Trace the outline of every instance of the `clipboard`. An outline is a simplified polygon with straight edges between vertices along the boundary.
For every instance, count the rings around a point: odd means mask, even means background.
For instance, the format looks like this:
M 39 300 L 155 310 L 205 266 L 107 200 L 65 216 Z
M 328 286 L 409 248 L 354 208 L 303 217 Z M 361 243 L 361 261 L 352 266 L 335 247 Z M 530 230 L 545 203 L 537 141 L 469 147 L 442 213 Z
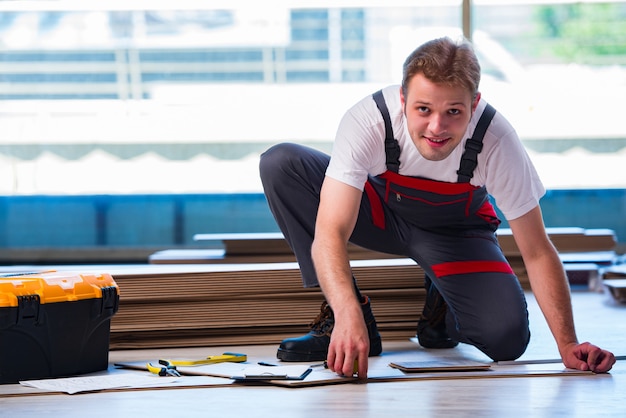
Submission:
M 470 361 L 457 361 L 434 360 L 430 361 L 416 361 L 394 362 L 389 364 L 390 367 L 398 369 L 406 373 L 458 372 L 461 371 L 487 371 L 491 369 L 491 365 L 487 363 L 483 363 Z
M 289 366 L 265 366 L 251 367 L 244 369 L 242 375 L 238 376 L 231 376 L 231 379 L 239 382 L 260 381 L 287 380 L 303 380 L 313 371 L 309 366 L 295 365 L 291 365 Z

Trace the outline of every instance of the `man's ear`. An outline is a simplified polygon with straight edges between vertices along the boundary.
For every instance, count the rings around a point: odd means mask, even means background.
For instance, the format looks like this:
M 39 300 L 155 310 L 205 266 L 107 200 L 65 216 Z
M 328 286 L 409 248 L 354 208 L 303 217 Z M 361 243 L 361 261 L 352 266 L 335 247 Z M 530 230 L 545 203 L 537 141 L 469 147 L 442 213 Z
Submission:
M 402 86 L 399 87 L 400 91 L 400 94 L 401 106 L 403 110 L 405 107 L 405 98 L 403 92 Z
M 475 111 L 481 98 L 481 93 L 479 92 L 477 92 L 473 102 L 472 105 L 472 113 Z

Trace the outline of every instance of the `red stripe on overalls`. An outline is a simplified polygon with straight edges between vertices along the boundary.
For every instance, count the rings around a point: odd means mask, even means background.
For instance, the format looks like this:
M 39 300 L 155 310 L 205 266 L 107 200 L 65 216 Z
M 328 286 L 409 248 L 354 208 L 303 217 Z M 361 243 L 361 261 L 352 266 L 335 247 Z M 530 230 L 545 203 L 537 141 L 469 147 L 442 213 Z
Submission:
M 388 170 L 379 176 L 395 184 L 405 187 L 428 192 L 447 195 L 452 195 L 466 193 L 480 188 L 479 186 L 475 186 L 468 183 L 456 183 L 440 182 L 428 179 L 424 179 L 402 175 Z
M 449 262 L 437 264 L 432 266 L 433 271 L 437 278 L 453 275 L 473 273 L 502 273 L 513 274 L 513 271 L 511 267 L 507 262 L 499 261 L 457 261 L 453 262 Z
M 364 189 L 370 203 L 373 223 L 376 226 L 382 229 L 385 229 L 385 218 L 381 200 L 373 187 L 369 181 L 365 183 Z
M 497 219 L 497 215 L 495 210 L 494 208 L 489 201 L 486 201 L 476 213 L 476 214 L 484 219 Z

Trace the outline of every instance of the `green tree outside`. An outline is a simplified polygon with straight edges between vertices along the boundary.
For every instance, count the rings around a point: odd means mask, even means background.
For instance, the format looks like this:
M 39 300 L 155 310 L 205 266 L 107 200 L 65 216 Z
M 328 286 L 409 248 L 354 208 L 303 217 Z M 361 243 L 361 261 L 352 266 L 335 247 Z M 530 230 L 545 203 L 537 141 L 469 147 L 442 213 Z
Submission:
M 537 6 L 536 11 L 537 38 L 545 40 L 534 50 L 537 57 L 556 57 L 565 62 L 573 62 L 592 65 L 626 64 L 626 3 L 577 3 L 569 4 Z

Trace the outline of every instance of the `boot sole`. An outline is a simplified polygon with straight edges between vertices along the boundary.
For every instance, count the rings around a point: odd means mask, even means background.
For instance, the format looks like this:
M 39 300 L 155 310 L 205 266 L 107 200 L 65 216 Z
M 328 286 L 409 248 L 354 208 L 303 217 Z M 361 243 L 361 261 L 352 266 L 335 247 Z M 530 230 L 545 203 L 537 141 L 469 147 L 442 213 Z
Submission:
M 286 350 L 279 348 L 277 352 L 277 358 L 282 361 L 287 362 L 307 362 L 322 361 L 326 360 L 327 354 L 326 352 L 298 352 L 294 351 Z
M 434 349 L 442 349 L 455 348 L 458 344 L 458 342 L 453 340 L 427 340 L 421 339 L 420 341 L 419 335 L 417 338 L 419 343 L 423 348 Z

